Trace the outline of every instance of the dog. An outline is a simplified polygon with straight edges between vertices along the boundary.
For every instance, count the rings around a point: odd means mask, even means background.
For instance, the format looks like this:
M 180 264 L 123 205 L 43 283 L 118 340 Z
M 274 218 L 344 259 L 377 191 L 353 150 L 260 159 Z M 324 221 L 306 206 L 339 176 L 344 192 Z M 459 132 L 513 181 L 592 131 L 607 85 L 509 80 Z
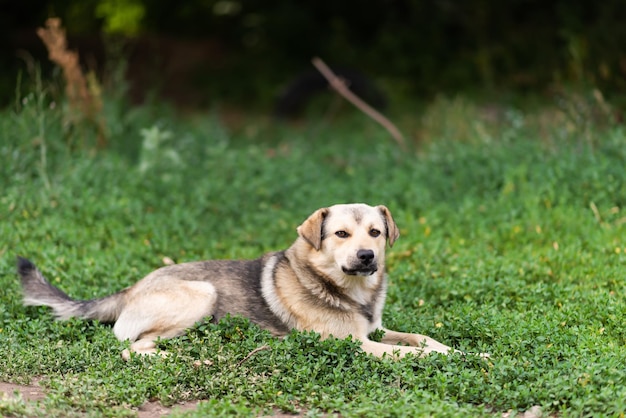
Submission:
M 451 348 L 424 335 L 394 331 L 382 327 L 382 315 L 387 289 L 387 276 L 385 270 L 385 252 L 387 243 L 391 247 L 399 237 L 399 230 L 388 208 L 357 203 L 336 205 L 316 210 L 297 229 L 298 237 L 287 250 L 269 253 L 255 260 L 217 260 L 193 262 L 167 266 L 157 269 L 132 286 L 110 296 L 86 301 L 74 300 L 48 282 L 32 262 L 18 256 L 18 273 L 21 278 L 25 305 L 50 306 L 58 320 L 76 317 L 113 324 L 113 332 L 120 341 L 130 340 L 130 351 L 125 349 L 121 356 L 127 360 L 131 358 L 131 352 L 139 354 L 157 354 L 156 340 L 172 338 L 184 334 L 185 330 L 208 317 L 216 321 L 228 314 L 242 316 L 278 337 L 287 335 L 292 329 L 318 332 L 322 338 L 333 337 L 343 339 L 349 336 L 361 342 L 362 350 L 375 356 L 399 358 L 409 354 L 424 356 L 432 352 L 447 354 L 453 352 Z M 384 333 L 380 343 L 369 339 L 369 335 L 379 329 Z

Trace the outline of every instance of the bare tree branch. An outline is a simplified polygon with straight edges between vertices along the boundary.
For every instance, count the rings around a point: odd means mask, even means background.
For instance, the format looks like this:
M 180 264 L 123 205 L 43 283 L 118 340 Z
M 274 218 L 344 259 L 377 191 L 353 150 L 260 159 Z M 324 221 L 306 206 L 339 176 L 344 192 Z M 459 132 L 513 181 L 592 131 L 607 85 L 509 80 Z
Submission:
M 364 113 L 384 127 L 390 134 L 398 144 L 403 151 L 407 149 L 405 140 L 402 134 L 392 122 L 379 112 L 373 108 L 350 90 L 346 85 L 345 81 L 338 77 L 319 57 L 314 57 L 311 62 L 317 69 L 327 80 L 332 88 L 338 93 Z

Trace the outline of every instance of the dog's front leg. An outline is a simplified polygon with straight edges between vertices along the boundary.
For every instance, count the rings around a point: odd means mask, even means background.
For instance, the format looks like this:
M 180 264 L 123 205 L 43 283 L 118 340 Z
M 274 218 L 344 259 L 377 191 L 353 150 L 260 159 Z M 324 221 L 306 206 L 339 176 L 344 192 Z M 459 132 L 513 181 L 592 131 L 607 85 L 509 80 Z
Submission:
M 419 347 L 423 350 L 423 354 L 427 354 L 431 352 L 435 352 L 447 354 L 453 349 L 427 336 L 418 334 L 400 332 L 387 329 L 383 329 L 384 335 L 382 338 L 382 342 L 386 344 L 396 345 L 399 344 L 407 344 L 415 347 Z M 454 352 L 463 353 L 457 350 L 453 350 Z
M 396 345 L 392 345 L 380 342 L 376 342 L 367 339 L 362 341 L 361 347 L 364 351 L 377 357 L 381 357 L 388 356 L 394 359 L 398 359 L 403 357 L 408 354 L 412 354 L 421 357 L 427 354 L 422 348 Z

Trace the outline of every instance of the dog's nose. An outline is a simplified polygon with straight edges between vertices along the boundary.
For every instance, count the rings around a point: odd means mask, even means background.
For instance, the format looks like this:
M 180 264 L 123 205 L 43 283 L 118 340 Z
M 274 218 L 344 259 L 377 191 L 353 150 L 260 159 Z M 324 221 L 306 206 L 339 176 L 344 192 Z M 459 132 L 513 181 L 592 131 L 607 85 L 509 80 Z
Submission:
M 374 258 L 374 252 L 375 251 L 362 249 L 357 251 L 357 257 L 363 264 L 367 265 L 371 263 Z

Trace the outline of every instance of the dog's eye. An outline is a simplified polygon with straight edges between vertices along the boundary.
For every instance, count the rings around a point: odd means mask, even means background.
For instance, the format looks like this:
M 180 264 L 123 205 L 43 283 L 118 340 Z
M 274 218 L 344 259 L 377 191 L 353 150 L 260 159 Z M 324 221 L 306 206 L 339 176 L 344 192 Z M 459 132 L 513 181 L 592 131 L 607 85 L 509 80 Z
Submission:
M 349 234 L 345 231 L 342 230 L 335 232 L 335 235 L 340 238 L 348 238 L 349 236 Z
M 380 236 L 381 232 L 380 230 L 375 229 L 371 229 L 369 232 L 370 236 L 375 237 L 376 237 Z

